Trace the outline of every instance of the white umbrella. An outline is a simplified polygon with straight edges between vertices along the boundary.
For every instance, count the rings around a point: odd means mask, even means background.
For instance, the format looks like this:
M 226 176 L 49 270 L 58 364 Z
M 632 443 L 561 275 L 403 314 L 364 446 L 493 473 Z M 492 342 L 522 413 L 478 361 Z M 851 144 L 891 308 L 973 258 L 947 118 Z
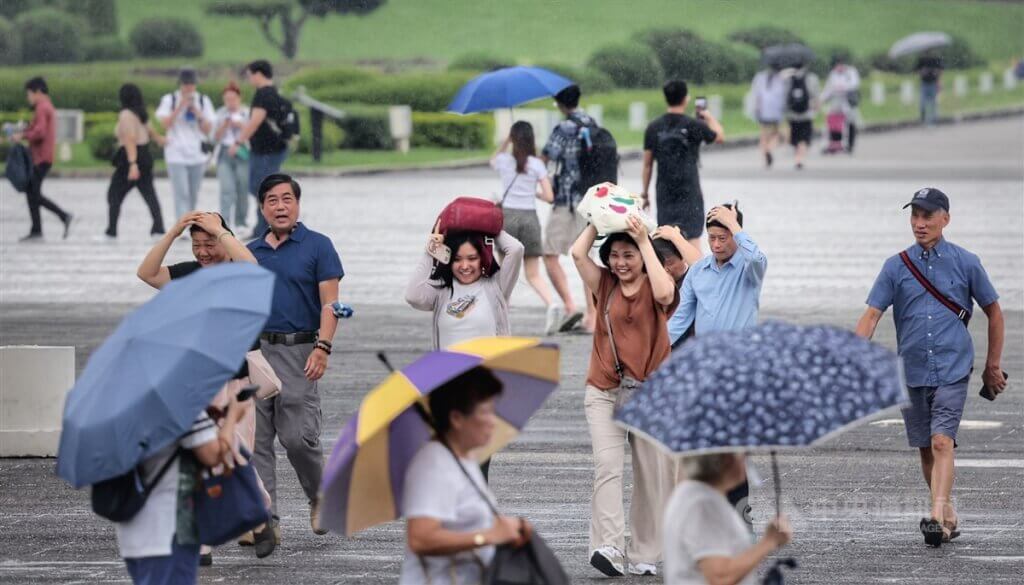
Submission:
M 894 59 L 936 48 L 948 46 L 952 43 L 952 39 L 948 34 L 941 32 L 918 32 L 903 38 L 893 44 L 888 53 L 889 57 Z

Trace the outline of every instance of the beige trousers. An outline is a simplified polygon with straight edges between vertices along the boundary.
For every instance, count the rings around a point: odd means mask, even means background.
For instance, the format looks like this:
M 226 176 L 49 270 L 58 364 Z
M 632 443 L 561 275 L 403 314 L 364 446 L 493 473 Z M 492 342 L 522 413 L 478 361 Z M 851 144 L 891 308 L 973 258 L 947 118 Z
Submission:
M 595 469 L 591 509 L 590 550 L 606 546 L 613 546 L 625 552 L 630 562 L 657 563 L 661 560 L 662 542 L 661 525 L 664 508 L 676 483 L 677 467 L 673 459 L 646 439 L 629 433 L 612 420 L 618 390 L 601 390 L 588 385 L 585 392 L 584 407 L 591 437 Z M 625 545 L 625 523 L 623 477 L 626 444 L 630 445 L 634 483 L 630 507 L 630 541 L 628 549 Z

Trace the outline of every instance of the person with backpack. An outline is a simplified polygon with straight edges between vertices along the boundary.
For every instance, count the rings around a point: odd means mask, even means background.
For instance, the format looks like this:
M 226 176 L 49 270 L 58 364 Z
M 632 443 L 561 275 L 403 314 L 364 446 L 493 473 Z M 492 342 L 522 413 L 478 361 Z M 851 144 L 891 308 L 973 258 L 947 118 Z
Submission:
M 657 220 L 659 225 L 674 225 L 680 228 L 686 239 L 698 249 L 703 231 L 704 204 L 699 175 L 699 153 L 701 144 L 724 143 L 724 130 L 708 109 L 697 109 L 695 118 L 685 114 L 689 101 L 687 82 L 680 80 L 670 80 L 662 87 L 668 107 L 667 113 L 650 123 L 645 131 L 641 195 L 645 208 L 649 207 L 649 187 L 655 162 L 657 162 L 658 178 L 656 186 L 657 202 Z
M 976 301 L 988 319 L 987 353 L 982 374 L 983 396 L 993 398 L 1006 387 L 1006 375 L 1000 365 L 1004 340 L 1005 322 L 997 294 L 978 256 L 944 239 L 943 231 L 950 221 L 948 196 L 938 189 L 926 187 L 918 190 L 904 208 L 911 207 L 910 223 L 916 243 L 886 260 L 867 298 L 867 307 L 856 326 L 856 334 L 870 340 L 885 311 L 892 305 L 899 354 L 910 402 L 902 410 L 909 447 L 918 448 L 924 479 L 930 491 L 931 515 L 920 520 L 919 526 L 926 544 L 937 548 L 960 535 L 958 519 L 951 497 L 954 480 L 954 449 L 975 361 L 972 337 L 967 327 Z
M 216 117 L 211 98 L 197 91 L 197 74 L 194 68 L 184 67 L 179 72 L 179 90 L 162 96 L 155 114 L 166 131 L 166 143 L 164 147 L 164 156 L 175 199 L 176 216 L 180 217 L 197 208 L 199 190 L 209 156 L 213 148 L 209 138 Z
M 820 81 L 815 73 L 808 71 L 806 64 L 800 64 L 788 79 L 786 93 L 787 97 L 786 110 L 786 116 L 790 131 L 790 144 L 795 148 L 794 163 L 796 170 L 802 170 L 805 157 L 813 136 L 813 121 L 817 113 L 820 90 Z
M 579 86 L 571 85 L 554 96 L 557 107 L 566 119 L 556 126 L 543 149 L 541 157 L 545 164 L 552 162 L 556 165 L 554 184 L 554 203 L 545 230 L 543 248 L 545 267 L 556 290 L 564 302 L 567 316 L 559 331 L 570 331 L 582 318 L 584 330 L 593 331 L 595 320 L 594 306 L 590 294 L 585 294 L 586 314 L 578 312 L 569 289 L 568 281 L 560 263 L 560 256 L 567 255 L 573 243 L 588 223 L 576 213 L 576 207 L 590 186 L 603 182 L 617 183 L 618 156 L 614 139 L 608 131 L 598 126 L 596 121 L 579 108 L 581 93 Z
M 267 176 L 279 173 L 289 151 L 289 141 L 299 133 L 298 117 L 290 101 L 282 97 L 273 83 L 273 68 L 267 60 L 255 60 L 246 66 L 247 81 L 256 89 L 251 105 L 249 121 L 228 151 L 229 156 L 236 157 L 245 144 L 249 143 L 249 192 L 257 197 L 256 191 Z M 262 238 L 270 227 L 261 213 L 257 213 L 255 227 L 249 239 Z

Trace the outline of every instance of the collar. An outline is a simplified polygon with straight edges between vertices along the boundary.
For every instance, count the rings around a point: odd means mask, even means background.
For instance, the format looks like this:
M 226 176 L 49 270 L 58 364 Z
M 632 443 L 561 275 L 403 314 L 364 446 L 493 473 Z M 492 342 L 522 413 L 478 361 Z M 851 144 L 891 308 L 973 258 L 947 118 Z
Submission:
M 306 228 L 302 222 L 297 222 L 290 233 L 288 239 L 290 241 L 301 242 L 309 232 L 308 228 Z M 257 247 L 265 247 L 269 249 L 274 249 L 266 241 L 265 237 L 270 230 L 269 226 L 267 231 L 255 241 L 257 242 Z
M 937 257 L 941 258 L 951 256 L 951 249 L 944 237 L 940 237 L 940 239 L 932 249 L 932 251 Z M 910 248 L 908 252 L 912 257 L 924 260 L 924 249 L 920 244 L 915 242 Z

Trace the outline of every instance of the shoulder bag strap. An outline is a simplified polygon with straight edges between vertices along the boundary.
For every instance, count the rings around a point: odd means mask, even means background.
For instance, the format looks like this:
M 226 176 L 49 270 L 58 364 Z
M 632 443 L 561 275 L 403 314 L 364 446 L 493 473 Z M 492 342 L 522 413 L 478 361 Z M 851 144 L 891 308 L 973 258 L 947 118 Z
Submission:
M 930 294 L 937 300 L 956 315 L 961 322 L 967 327 L 971 316 L 967 310 L 943 295 L 913 264 L 907 252 L 902 250 L 900 257 L 904 264 L 915 278 L 925 289 Z
M 509 184 L 502 196 L 500 202 L 498 203 L 498 207 L 503 207 L 504 202 L 513 185 L 514 185 L 520 174 L 518 170 Z
M 438 441 L 449 451 L 453 457 L 457 466 L 475 490 L 485 502 L 492 512 L 495 517 L 499 517 L 501 515 L 491 501 L 483 491 L 477 484 L 462 465 L 461 461 L 448 444 L 441 440 Z
M 603 313 L 614 361 L 614 368 L 621 381 L 623 375 L 624 369 L 619 359 L 617 352 L 610 320 L 610 303 L 619 284 L 614 284 L 607 298 Z

